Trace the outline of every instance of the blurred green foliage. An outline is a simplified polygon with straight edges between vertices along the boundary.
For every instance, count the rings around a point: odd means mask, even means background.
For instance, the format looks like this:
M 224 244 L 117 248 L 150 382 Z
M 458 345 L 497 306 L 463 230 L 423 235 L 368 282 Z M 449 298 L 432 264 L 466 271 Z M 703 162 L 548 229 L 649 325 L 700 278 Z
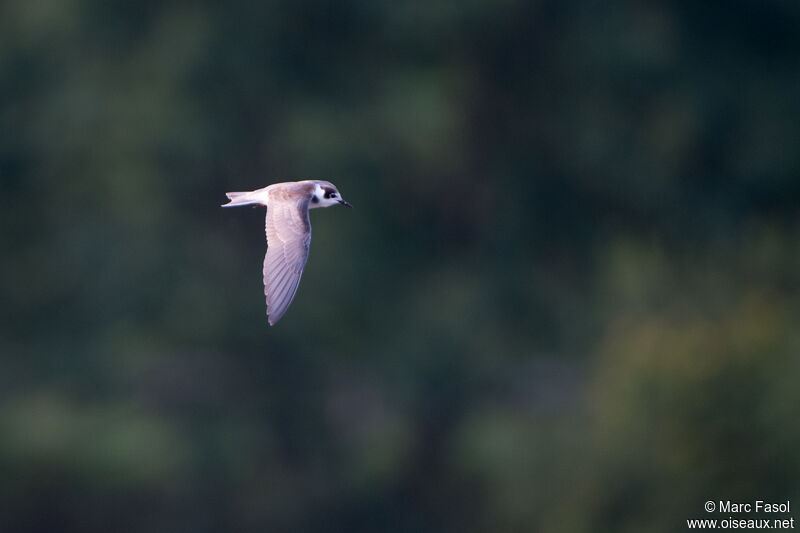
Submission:
M 195 2 L 66 0 L 55 2 L 11 0 L 0 4 L 0 520 L 1 531 L 365 531 L 676 531 L 690 518 L 703 518 L 706 499 L 800 501 L 800 328 L 800 149 L 800 3 L 783 0 L 616 2 L 489 0 L 414 2 L 336 1 Z M 307 176 L 332 179 L 357 209 L 313 212 L 313 250 L 295 303 L 276 328 L 266 324 L 260 272 L 264 248 L 262 209 L 219 210 L 225 193 Z

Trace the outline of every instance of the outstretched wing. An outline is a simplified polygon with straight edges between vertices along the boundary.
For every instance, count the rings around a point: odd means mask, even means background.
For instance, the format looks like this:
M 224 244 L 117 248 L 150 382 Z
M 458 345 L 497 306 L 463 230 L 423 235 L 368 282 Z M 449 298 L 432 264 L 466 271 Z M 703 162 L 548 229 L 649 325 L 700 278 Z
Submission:
M 263 279 L 267 305 L 268 322 L 273 325 L 283 316 L 295 296 L 308 255 L 311 238 L 311 229 L 309 217 L 309 197 L 300 200 L 282 199 L 271 200 L 268 204 L 265 225 L 268 247 L 263 266 Z

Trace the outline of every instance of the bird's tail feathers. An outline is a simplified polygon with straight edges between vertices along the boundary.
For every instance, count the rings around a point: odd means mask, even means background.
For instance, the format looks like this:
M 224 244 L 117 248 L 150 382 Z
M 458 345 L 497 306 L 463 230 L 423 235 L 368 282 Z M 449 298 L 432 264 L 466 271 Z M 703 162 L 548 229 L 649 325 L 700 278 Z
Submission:
M 257 191 L 231 192 L 225 193 L 229 200 L 229 203 L 221 205 L 221 207 L 233 207 L 251 205 L 263 205 L 263 199 L 255 194 L 263 191 L 259 190 Z

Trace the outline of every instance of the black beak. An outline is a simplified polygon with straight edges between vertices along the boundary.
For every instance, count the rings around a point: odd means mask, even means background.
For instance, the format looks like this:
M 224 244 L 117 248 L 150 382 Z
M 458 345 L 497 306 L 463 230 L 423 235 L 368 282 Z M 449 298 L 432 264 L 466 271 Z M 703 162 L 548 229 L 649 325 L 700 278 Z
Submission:
M 339 200 L 339 203 L 345 206 L 345 207 L 352 208 L 352 205 L 348 202 L 342 199 L 343 200 Z

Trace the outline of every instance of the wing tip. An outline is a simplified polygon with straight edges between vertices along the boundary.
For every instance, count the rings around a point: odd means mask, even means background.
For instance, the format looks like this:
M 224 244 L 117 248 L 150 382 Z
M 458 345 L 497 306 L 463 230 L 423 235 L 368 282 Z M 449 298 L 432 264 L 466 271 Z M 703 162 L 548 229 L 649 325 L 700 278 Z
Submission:
M 278 306 L 270 305 L 268 303 L 266 312 L 269 325 L 273 326 L 285 315 L 286 309 L 282 309 Z

